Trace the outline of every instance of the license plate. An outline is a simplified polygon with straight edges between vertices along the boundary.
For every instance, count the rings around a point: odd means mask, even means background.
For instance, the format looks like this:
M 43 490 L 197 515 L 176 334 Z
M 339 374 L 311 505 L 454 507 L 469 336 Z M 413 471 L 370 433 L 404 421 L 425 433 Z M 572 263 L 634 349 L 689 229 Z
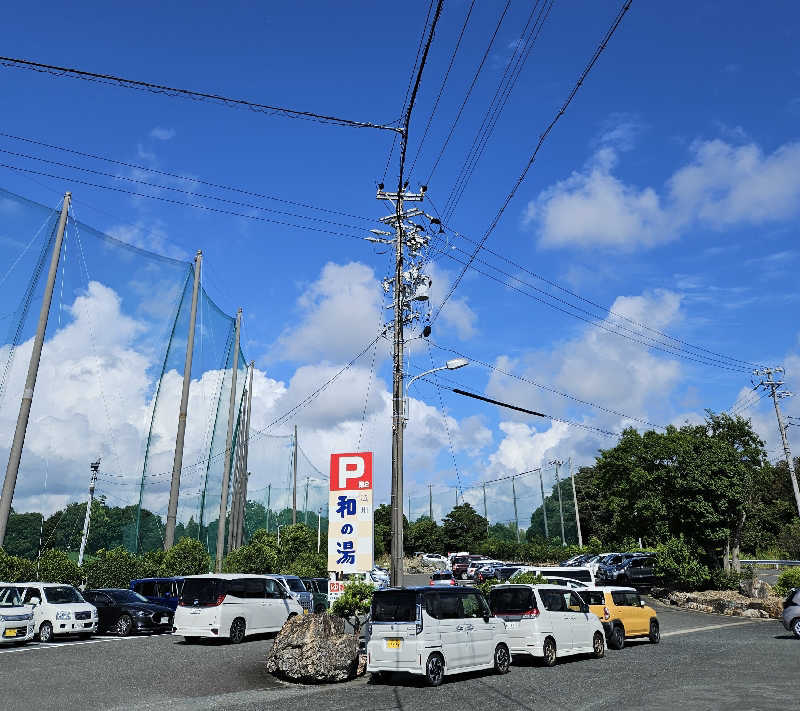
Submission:
M 519 622 L 515 621 L 505 622 L 507 630 L 508 629 L 515 629 L 519 628 Z
M 84 628 L 88 628 L 92 627 L 92 623 L 90 622 L 84 623 Z
M 4 632 L 4 636 L 7 637 L 16 637 L 17 633 L 16 629 L 6 629 Z
M 387 648 L 392 649 L 400 649 L 402 644 L 402 639 L 387 639 Z
M 167 616 L 163 616 L 162 618 L 161 616 L 161 624 L 167 624 L 168 622 L 168 618 Z
M 303 615 L 307 615 L 309 611 L 307 610 L 309 609 L 303 608 Z

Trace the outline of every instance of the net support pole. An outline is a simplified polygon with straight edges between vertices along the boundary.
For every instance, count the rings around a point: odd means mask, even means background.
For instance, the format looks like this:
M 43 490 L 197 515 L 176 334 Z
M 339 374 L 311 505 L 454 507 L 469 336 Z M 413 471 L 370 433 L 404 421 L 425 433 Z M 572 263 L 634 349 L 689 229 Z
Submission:
M 555 464 L 555 470 L 556 484 L 558 495 L 560 520 L 561 532 L 562 546 L 566 546 L 563 508 L 563 504 L 559 470 L 561 463 L 562 462 L 558 461 Z
M 168 508 L 164 539 L 164 551 L 169 550 L 174 544 L 184 445 L 193 354 L 198 296 L 201 270 L 202 266 L 202 251 L 198 250 L 195 257 L 194 279 L 190 315 L 179 415 Z
M 227 514 L 228 490 L 230 481 L 232 457 L 232 442 L 236 409 L 236 386 L 240 340 L 242 311 L 240 307 L 237 312 L 235 330 L 235 335 L 231 379 L 231 388 L 228 417 L 224 467 L 221 491 L 220 506 L 217 530 L 217 538 L 215 556 L 215 571 L 221 574 L 225 540 L 225 527 Z
M 294 429 L 293 452 L 293 477 L 292 500 L 292 524 L 296 524 L 297 512 L 297 472 L 298 450 L 298 446 L 297 425 L 295 424 Z
M 571 456 L 569 462 L 569 473 L 572 484 L 573 500 L 574 503 L 578 543 L 579 547 L 583 547 L 582 535 L 579 512 L 575 480 L 575 475 L 572 469 Z
M 543 483 L 543 473 L 540 467 L 539 474 L 540 482 L 540 486 L 542 501 L 542 508 L 544 527 L 545 539 L 548 540 L 549 536 L 546 505 Z
M 2 490 L 0 497 L 0 547 L 2 547 L 5 535 L 15 489 L 26 434 L 41 355 L 58 267 L 71 198 L 71 192 L 66 192 L 63 201 L 59 220 L 44 294 L 22 397 Z
M 251 361 L 249 365 L 249 372 L 244 423 L 244 432 L 240 439 L 241 441 L 242 470 L 243 477 L 240 495 L 239 508 L 237 519 L 235 546 L 237 548 L 243 544 L 248 482 L 250 474 L 248 470 L 249 438 L 253 381 L 254 361 Z

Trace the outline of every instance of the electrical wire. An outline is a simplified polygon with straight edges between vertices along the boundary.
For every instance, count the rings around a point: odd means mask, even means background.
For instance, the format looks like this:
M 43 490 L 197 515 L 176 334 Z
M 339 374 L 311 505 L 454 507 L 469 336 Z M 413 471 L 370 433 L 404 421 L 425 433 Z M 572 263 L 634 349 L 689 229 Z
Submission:
M 166 86 L 159 84 L 124 78 L 117 76 L 46 64 L 23 59 L 0 56 L 0 66 L 30 70 L 55 76 L 62 76 L 159 94 L 199 101 L 208 101 L 220 104 L 230 108 L 244 108 L 252 111 L 271 115 L 278 114 L 288 117 L 347 127 L 366 128 L 394 131 L 399 130 L 393 126 L 355 120 L 312 112 L 258 103 L 247 100 L 230 98 L 222 95 Z
M 567 98 L 540 137 L 538 142 L 526 165 L 514 184 L 480 241 L 467 263 L 459 274 L 445 298 L 438 308 L 432 319 L 432 324 L 457 288 L 478 252 L 488 239 L 498 224 L 500 219 L 526 177 L 545 141 L 556 124 L 564 114 L 608 44 L 622 20 L 632 4 L 632 0 L 627 0 L 620 10 L 573 87 Z

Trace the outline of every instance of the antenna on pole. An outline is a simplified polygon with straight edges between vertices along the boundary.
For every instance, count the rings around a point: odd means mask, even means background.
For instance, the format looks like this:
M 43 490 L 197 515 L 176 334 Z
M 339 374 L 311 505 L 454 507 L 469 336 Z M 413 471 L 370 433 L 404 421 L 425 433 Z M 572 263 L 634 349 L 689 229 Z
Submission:
M 89 464 L 91 472 L 90 478 L 89 491 L 85 515 L 83 531 L 79 553 L 78 562 L 78 566 L 82 566 L 89 531 L 91 512 L 97 478 L 100 465 L 100 458 L 96 461 Z

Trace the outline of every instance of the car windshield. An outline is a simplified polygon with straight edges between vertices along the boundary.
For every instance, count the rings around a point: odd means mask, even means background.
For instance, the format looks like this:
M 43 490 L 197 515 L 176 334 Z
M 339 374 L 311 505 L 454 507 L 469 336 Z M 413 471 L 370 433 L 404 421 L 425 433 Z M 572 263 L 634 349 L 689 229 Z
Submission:
M 457 556 L 453 558 L 453 563 L 456 564 L 467 564 L 471 561 L 470 560 L 467 556 Z
M 372 612 L 372 622 L 412 622 L 416 620 L 416 592 L 407 590 L 393 590 L 389 591 L 378 591 L 373 595 Z
M 519 567 L 508 566 L 506 567 L 501 567 L 498 571 L 498 577 L 502 580 L 506 580 L 510 578 L 513 574 L 519 570 Z
M 53 604 L 82 603 L 85 601 L 78 591 L 72 586 L 59 586 L 55 587 L 45 587 L 44 590 L 45 597 L 47 602 Z
M 432 580 L 447 580 L 452 579 L 453 576 L 451 572 L 436 572 L 431 577 Z
M 284 578 L 285 581 L 292 592 L 308 592 L 300 579 L 290 578 Z
M 113 590 L 105 592 L 112 598 L 114 602 L 121 603 L 145 603 L 149 602 L 147 598 L 131 590 Z
M 18 590 L 14 587 L 4 586 L 0 588 L 0 607 L 14 607 L 21 606 L 22 602 Z
M 207 605 L 216 603 L 218 596 L 224 594 L 224 581 L 217 578 L 190 578 L 185 580 L 183 589 L 180 600 L 182 604 L 190 606 L 195 605 Z
M 580 593 L 581 597 L 585 600 L 588 605 L 605 605 L 604 593 L 598 590 L 588 591 L 581 590 Z
M 490 592 L 490 607 L 493 613 L 519 613 L 527 611 L 534 607 L 532 598 L 533 592 L 530 588 L 524 587 L 518 588 L 493 588 Z

